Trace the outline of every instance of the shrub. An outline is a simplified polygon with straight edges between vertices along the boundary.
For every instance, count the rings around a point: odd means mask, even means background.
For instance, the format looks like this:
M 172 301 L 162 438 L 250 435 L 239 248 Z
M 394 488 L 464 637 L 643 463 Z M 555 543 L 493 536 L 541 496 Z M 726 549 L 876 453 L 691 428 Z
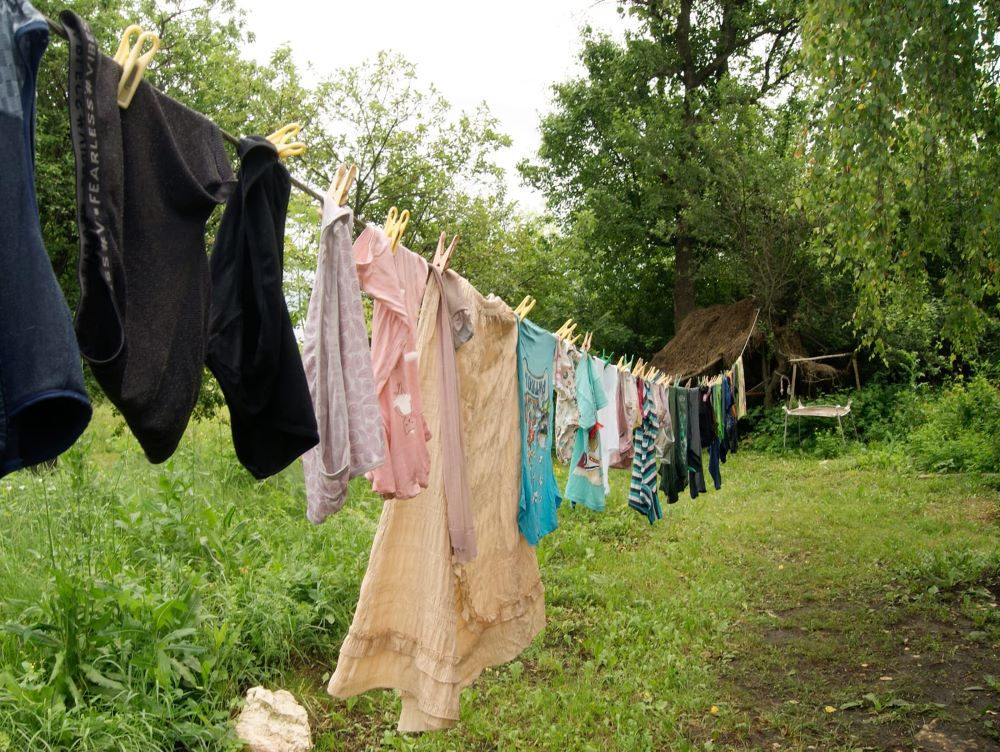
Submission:
M 1000 472 L 1000 391 L 983 377 L 977 377 L 966 383 L 959 382 L 943 392 L 939 398 L 923 405 L 924 422 L 910 435 L 909 444 L 915 466 L 922 470 Z

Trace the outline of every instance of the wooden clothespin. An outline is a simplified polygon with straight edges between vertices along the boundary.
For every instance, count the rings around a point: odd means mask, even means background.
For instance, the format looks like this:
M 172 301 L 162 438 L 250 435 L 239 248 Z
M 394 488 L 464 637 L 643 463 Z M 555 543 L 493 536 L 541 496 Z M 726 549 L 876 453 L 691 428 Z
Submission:
M 117 104 L 122 109 L 128 108 L 141 82 L 146 69 L 160 47 L 160 39 L 156 34 L 144 31 L 139 25 L 133 24 L 125 30 L 113 59 L 123 68 L 117 91 Z M 131 39 L 133 35 L 138 36 L 133 46 Z M 145 52 L 141 51 L 148 41 L 149 47 Z
M 390 251 L 395 254 L 399 243 L 408 223 L 410 218 L 410 214 L 409 210 L 404 210 L 400 213 L 394 205 L 389 210 L 385 224 L 384 230 L 390 241 Z
M 581 345 L 581 350 L 586 353 L 589 353 L 590 348 L 592 340 L 592 331 L 588 331 L 585 335 L 583 341 Z
M 440 273 L 444 273 L 454 252 L 459 240 L 459 236 L 455 235 L 446 249 L 445 243 L 447 236 L 446 232 L 441 232 L 436 251 L 432 264 Z
M 356 164 L 351 164 L 349 169 L 343 164 L 339 164 L 335 176 L 327 193 L 328 198 L 338 206 L 344 206 L 347 201 L 348 196 L 352 186 L 358 175 L 358 168 Z
M 279 159 L 284 159 L 290 156 L 297 156 L 303 154 L 307 148 L 302 141 L 291 141 L 296 138 L 301 129 L 301 125 L 297 123 L 291 123 L 284 126 L 266 137 L 268 141 L 274 145 L 277 151 Z

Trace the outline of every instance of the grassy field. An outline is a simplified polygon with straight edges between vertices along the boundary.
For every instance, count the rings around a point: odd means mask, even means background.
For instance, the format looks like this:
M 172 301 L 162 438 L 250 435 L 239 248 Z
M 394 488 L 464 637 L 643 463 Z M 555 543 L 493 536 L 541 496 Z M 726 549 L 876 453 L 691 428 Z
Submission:
M 0 483 L 0 750 L 238 750 L 227 729 L 244 691 L 254 684 L 289 688 L 310 711 L 318 750 L 396 749 L 707 750 L 996 749 L 1000 744 L 1000 550 L 996 475 L 925 476 L 901 471 L 875 453 L 858 448 L 830 461 L 743 451 L 723 467 L 724 489 L 665 508 L 665 518 L 653 527 L 624 504 L 627 475 L 617 472 L 607 514 L 563 509 L 560 528 L 539 546 L 549 626 L 517 662 L 489 670 L 463 696 L 461 724 L 449 732 L 411 737 L 394 732 L 399 702 L 392 692 L 375 692 L 344 702 L 323 692 L 354 607 L 381 503 L 359 482 L 343 512 L 318 528 L 307 523 L 300 466 L 259 484 L 236 463 L 223 422 L 198 423 L 170 463 L 152 468 L 112 414 L 101 410 L 86 437 L 52 472 L 13 474 Z

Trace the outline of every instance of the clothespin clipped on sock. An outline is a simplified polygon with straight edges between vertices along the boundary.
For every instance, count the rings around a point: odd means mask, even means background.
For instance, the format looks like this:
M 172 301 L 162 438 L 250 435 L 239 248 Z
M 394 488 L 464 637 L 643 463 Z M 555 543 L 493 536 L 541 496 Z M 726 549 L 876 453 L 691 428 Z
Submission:
M 123 68 L 117 91 L 117 104 L 122 109 L 128 108 L 141 82 L 146 69 L 160 47 L 160 38 L 152 32 L 144 32 L 140 25 L 132 24 L 125 30 L 113 59 Z M 141 51 L 148 41 L 150 46 L 146 52 Z M 138 36 L 133 46 L 131 39 L 133 35 Z
M 349 169 L 343 164 L 339 164 L 335 176 L 327 193 L 327 197 L 338 206 L 345 206 L 352 186 L 358 175 L 358 168 L 356 164 L 351 164 Z
M 447 232 L 442 232 L 440 235 L 435 255 L 432 264 L 442 275 L 447 268 L 459 240 L 459 236 L 455 235 L 449 246 L 445 247 L 445 243 L 447 236 Z
M 284 126 L 278 130 L 266 137 L 268 141 L 274 145 L 277 151 L 279 159 L 284 159 L 290 156 L 297 156 L 303 154 L 306 149 L 306 145 L 300 141 L 290 141 L 295 138 L 301 130 L 301 126 L 297 123 L 292 123 Z

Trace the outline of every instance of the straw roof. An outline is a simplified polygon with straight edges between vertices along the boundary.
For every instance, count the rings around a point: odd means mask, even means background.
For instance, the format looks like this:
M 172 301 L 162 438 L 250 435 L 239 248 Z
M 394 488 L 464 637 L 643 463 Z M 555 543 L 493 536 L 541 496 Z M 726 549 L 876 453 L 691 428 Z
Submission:
M 694 310 L 683 319 L 674 338 L 652 358 L 651 363 L 665 373 L 687 376 L 712 375 L 733 364 L 747 344 L 747 352 L 754 352 L 764 341 L 760 328 L 754 324 L 758 309 L 754 300 L 748 298 L 731 304 L 720 304 Z

